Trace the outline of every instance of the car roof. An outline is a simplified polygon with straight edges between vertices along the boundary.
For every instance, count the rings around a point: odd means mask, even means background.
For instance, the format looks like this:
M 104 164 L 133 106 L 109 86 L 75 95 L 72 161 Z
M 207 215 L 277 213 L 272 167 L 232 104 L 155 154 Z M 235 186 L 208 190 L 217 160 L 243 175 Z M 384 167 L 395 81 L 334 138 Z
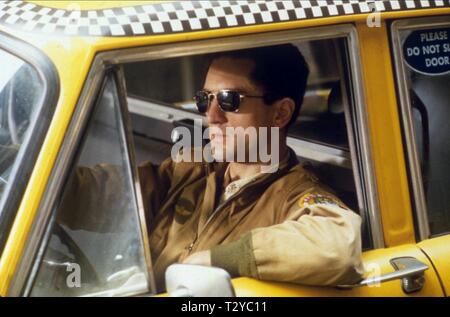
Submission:
M 364 16 L 376 11 L 383 13 L 399 13 L 407 11 L 450 7 L 450 0 L 410 1 L 357 0 L 313 1 L 287 0 L 261 1 L 146 1 L 31 1 L 16 0 L 14 1 L 3 1 L 0 5 L 0 25 L 23 31 L 84 37 L 135 37 L 165 35 L 271 24 L 295 21 L 302 21 L 321 20 L 339 17 Z

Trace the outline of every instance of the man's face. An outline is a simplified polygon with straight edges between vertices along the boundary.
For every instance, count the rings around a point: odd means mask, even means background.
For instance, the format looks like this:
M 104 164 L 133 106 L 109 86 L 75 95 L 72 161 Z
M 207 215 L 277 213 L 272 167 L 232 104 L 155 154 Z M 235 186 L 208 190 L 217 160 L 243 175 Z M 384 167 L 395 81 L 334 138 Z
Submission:
M 274 115 L 272 107 L 265 104 L 262 98 L 242 98 L 238 112 L 223 112 L 218 105 L 216 97 L 214 98 L 210 105 L 206 114 L 210 129 L 209 137 L 211 141 L 211 146 L 215 159 L 225 159 L 217 155 L 221 153 L 229 158 L 232 153 L 237 153 L 238 149 L 238 140 L 245 140 L 245 156 L 247 159 L 250 151 L 256 151 L 255 146 L 256 140 L 249 141 L 241 132 L 227 133 L 227 128 L 256 128 L 255 132 L 259 133 L 259 128 L 269 128 L 267 133 L 270 133 L 270 127 L 274 126 L 273 121 Z M 239 91 L 243 95 L 261 96 L 264 94 L 263 90 L 251 81 L 250 76 L 254 66 L 253 61 L 223 58 L 214 61 L 210 67 L 206 77 L 204 89 L 213 93 L 223 89 Z M 264 140 L 259 141 L 266 144 L 270 142 L 269 136 Z

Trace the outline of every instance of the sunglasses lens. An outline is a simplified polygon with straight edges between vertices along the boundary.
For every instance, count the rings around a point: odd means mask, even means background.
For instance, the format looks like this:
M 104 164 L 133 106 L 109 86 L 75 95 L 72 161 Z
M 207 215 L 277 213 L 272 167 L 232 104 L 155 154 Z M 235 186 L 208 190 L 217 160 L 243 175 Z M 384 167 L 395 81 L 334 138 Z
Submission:
M 217 96 L 217 100 L 221 109 L 226 112 L 232 112 L 236 111 L 239 107 L 240 103 L 240 95 L 238 92 L 228 91 L 220 91 Z
M 196 102 L 197 108 L 200 113 L 206 113 L 209 103 L 209 96 L 207 92 L 205 91 L 200 91 L 198 92 L 197 92 L 194 98 Z

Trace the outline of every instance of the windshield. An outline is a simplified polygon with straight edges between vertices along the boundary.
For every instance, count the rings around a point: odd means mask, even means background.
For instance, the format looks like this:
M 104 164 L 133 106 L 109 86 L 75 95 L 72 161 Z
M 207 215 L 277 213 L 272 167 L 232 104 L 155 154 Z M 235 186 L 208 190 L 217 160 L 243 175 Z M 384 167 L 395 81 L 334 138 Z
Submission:
M 13 169 L 18 169 L 20 166 L 15 167 L 19 152 L 26 137 L 31 129 L 31 124 L 40 101 L 44 92 L 44 84 L 35 69 L 30 65 L 21 59 L 5 51 L 0 49 L 0 200 L 5 199 L 4 194 L 8 185 L 12 181 L 11 177 Z

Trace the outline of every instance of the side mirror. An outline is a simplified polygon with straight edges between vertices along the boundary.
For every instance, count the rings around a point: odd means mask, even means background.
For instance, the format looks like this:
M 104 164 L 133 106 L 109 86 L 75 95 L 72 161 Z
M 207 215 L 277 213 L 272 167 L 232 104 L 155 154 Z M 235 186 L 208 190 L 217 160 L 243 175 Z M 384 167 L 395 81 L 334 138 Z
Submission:
M 166 281 L 166 288 L 170 297 L 235 297 L 235 292 L 232 284 L 230 275 L 224 270 L 220 268 L 196 265 L 180 264 L 173 264 L 167 268 L 165 275 Z

